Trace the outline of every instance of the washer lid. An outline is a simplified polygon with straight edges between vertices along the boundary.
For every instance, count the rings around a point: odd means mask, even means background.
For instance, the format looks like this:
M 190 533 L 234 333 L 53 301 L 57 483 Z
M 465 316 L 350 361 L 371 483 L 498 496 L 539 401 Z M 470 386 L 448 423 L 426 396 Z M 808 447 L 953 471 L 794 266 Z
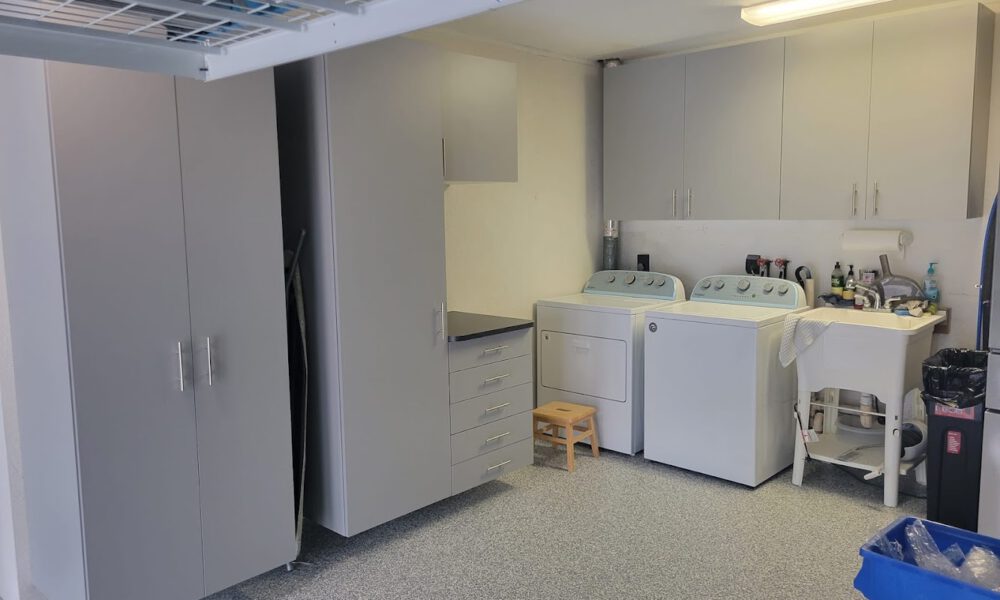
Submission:
M 683 303 L 682 301 L 665 301 L 661 299 L 584 293 L 539 300 L 536 306 L 541 306 L 624 314 L 637 314 L 653 309 Z
M 646 313 L 648 319 L 657 319 L 680 320 L 744 327 L 761 327 L 783 321 L 788 314 L 806 310 L 806 308 L 792 309 L 706 302 L 685 302 L 657 308 Z

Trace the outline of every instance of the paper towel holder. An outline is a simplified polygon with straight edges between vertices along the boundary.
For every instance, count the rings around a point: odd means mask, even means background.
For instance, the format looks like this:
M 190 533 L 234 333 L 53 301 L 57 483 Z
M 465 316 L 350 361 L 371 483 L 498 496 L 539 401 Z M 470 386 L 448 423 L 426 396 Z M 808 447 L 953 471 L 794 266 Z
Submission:
M 912 233 L 904 230 L 886 229 L 858 229 L 845 231 L 841 237 L 841 244 L 843 251 L 868 252 L 879 254 L 894 252 L 904 254 L 906 247 L 913 243 L 914 237 Z

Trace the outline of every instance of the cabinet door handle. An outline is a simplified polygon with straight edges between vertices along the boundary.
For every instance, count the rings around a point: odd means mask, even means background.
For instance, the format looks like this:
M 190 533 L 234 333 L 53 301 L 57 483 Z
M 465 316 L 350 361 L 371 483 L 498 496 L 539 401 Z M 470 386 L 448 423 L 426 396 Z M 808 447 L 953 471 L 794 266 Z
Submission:
M 687 207 L 686 214 L 687 218 L 691 218 L 692 202 L 693 193 L 691 187 L 687 191 Z
M 508 344 L 486 349 L 483 350 L 482 354 L 486 355 L 500 352 L 509 348 Z
M 505 402 L 505 403 L 498 405 L 485 409 L 485 413 L 491 413 L 506 407 L 510 405 L 512 403 L 508 402 Z
M 672 217 L 676 217 L 677 213 L 677 191 L 675 188 L 672 193 Z
M 857 210 L 858 188 L 857 183 L 853 183 L 852 200 L 852 216 L 857 216 Z
M 512 460 L 507 460 L 498 464 L 491 466 L 487 468 L 487 471 L 492 471 L 500 468 L 512 462 Z
M 179 390 L 184 393 L 185 390 L 185 382 L 184 363 L 183 346 L 181 341 L 177 341 L 177 364 L 179 380 Z
M 879 203 L 878 205 L 879 197 L 879 188 L 878 183 L 876 180 L 873 185 L 873 216 L 877 216 L 879 212 Z
M 214 385 L 214 370 L 213 363 L 212 340 L 211 336 L 206 336 L 206 359 L 208 371 L 208 384 L 210 387 Z
M 440 303 L 438 308 L 439 316 L 439 328 L 435 335 L 440 335 L 442 340 L 447 341 L 446 322 L 446 307 L 444 302 Z
M 486 385 L 500 381 L 511 376 L 511 373 L 504 374 L 488 378 L 483 381 L 483 384 Z
M 488 444 L 503 438 L 511 434 L 511 432 L 509 431 L 504 433 L 490 437 L 485 440 L 485 443 Z

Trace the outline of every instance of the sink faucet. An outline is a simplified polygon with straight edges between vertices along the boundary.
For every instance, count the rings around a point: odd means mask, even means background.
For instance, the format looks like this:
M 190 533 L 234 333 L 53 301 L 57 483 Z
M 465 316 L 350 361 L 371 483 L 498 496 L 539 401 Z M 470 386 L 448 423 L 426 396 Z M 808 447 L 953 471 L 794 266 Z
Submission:
M 880 293 L 874 288 L 858 283 L 856 286 L 856 293 L 861 293 L 867 296 L 871 299 L 873 310 L 882 310 L 882 299 Z

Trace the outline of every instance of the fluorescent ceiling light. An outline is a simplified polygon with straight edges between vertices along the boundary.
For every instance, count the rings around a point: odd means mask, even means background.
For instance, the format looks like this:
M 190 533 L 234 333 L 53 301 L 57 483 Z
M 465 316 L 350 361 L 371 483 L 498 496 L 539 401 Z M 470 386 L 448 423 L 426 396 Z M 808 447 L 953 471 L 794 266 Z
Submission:
M 776 0 L 744 8 L 741 12 L 741 18 L 748 23 L 759 26 L 764 26 L 799 19 L 811 17 L 852 8 L 885 2 L 890 0 Z

